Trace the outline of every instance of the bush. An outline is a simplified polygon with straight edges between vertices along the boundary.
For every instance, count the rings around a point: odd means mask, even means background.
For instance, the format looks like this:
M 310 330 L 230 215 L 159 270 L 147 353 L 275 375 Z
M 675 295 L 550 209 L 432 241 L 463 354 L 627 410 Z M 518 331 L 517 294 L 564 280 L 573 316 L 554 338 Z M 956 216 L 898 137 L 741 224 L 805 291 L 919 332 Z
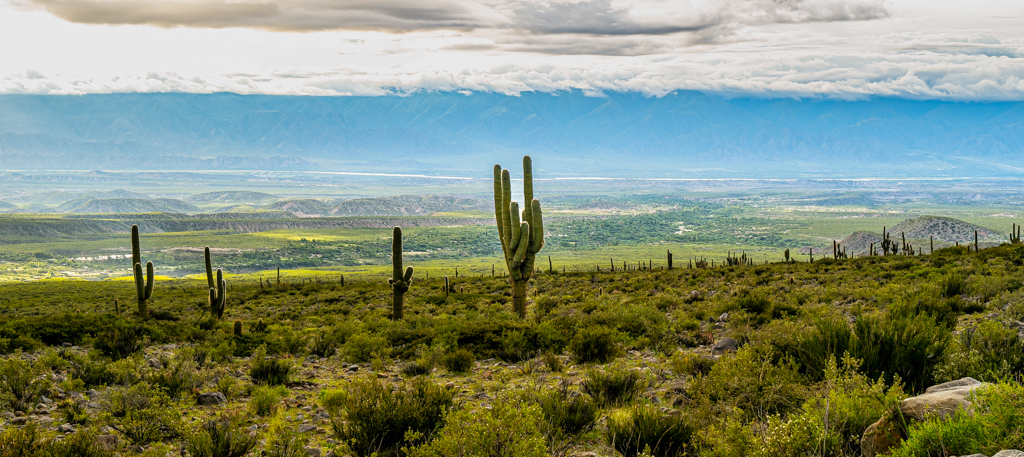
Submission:
M 266 386 L 259 386 L 253 389 L 250 398 L 250 408 L 256 414 L 260 416 L 267 416 L 271 414 L 282 397 L 287 394 L 287 390 L 281 386 L 274 387 Z
M 760 417 L 787 412 L 800 406 L 806 395 L 806 389 L 797 370 L 797 365 L 788 356 L 776 359 L 778 355 L 772 347 L 761 345 L 749 345 L 741 348 L 733 355 L 724 356 L 718 359 L 707 376 L 693 379 L 687 389 L 688 398 L 699 405 L 711 409 L 704 414 L 724 415 L 735 408 L 747 414 L 755 414 Z
M 123 322 L 121 323 L 112 325 L 97 334 L 93 342 L 93 347 L 114 360 L 119 360 L 127 357 L 141 350 L 143 346 L 143 332 L 141 327 L 128 323 Z
M 298 433 L 293 429 L 289 427 L 280 420 L 275 420 L 271 422 L 267 435 L 265 450 L 265 457 L 307 457 L 310 455 L 305 446 L 308 441 L 308 437 Z
M 416 379 L 412 383 L 394 388 L 377 378 L 366 378 L 353 381 L 342 391 L 325 392 L 321 402 L 330 415 L 335 438 L 347 444 L 352 453 L 359 457 L 368 457 L 375 453 L 379 455 L 402 455 L 402 448 L 428 441 L 440 426 L 445 412 L 452 404 L 455 391 L 438 386 L 423 378 Z
M 0 404 L 5 404 L 15 411 L 29 412 L 34 406 L 44 390 L 48 387 L 48 383 L 26 362 L 16 358 L 5 360 L 0 359 Z
M 518 330 L 506 330 L 501 337 L 501 342 L 502 348 L 498 355 L 499 358 L 510 363 L 517 363 L 532 358 L 536 352 L 535 348 L 524 333 Z
M 934 371 L 938 362 L 942 359 L 951 336 L 950 329 L 941 324 L 932 315 L 907 312 L 907 307 L 895 307 L 889 309 L 881 318 L 874 316 L 861 316 L 854 325 L 854 338 L 849 355 L 863 361 L 862 371 L 872 380 L 882 376 L 891 384 L 896 375 L 914 391 L 922 391 L 925 387 L 935 384 Z M 843 354 L 836 354 L 837 359 Z
M 387 340 L 382 336 L 365 333 L 359 333 L 348 338 L 344 345 L 344 353 L 348 361 L 354 363 L 365 363 L 370 361 L 377 356 L 386 357 L 389 352 L 389 348 Z
M 646 450 L 654 457 L 674 457 L 682 455 L 691 447 L 695 428 L 685 420 L 678 411 L 663 413 L 657 406 L 647 404 L 632 407 L 625 418 L 613 416 L 608 418 L 605 438 L 608 444 L 625 457 L 636 457 Z
M 520 399 L 501 397 L 489 409 L 481 407 L 461 409 L 447 413 L 445 419 L 446 425 L 435 440 L 414 449 L 408 454 L 412 457 L 486 456 L 495 457 L 548 457 L 544 437 L 541 430 L 542 416 L 538 406 L 525 403 Z
M 20 429 L 12 427 L 0 433 L 0 457 L 114 457 L 118 455 L 116 451 L 104 449 L 97 444 L 95 435 L 87 432 L 79 432 L 64 436 L 60 439 L 41 439 L 33 427 L 28 427 Z
M 168 362 L 165 369 L 157 371 L 146 378 L 149 383 L 162 388 L 174 399 L 184 393 L 188 394 L 201 385 L 201 379 L 195 362 L 190 358 L 179 356 Z
M 993 321 L 982 321 L 977 327 L 964 329 L 957 337 L 953 338 L 943 360 L 936 369 L 936 382 L 944 382 L 970 376 L 983 381 L 996 381 L 1024 371 L 1024 342 L 1015 330 L 999 322 Z
M 159 389 L 145 382 L 141 382 L 128 387 L 113 387 L 108 390 L 105 400 L 101 404 L 101 409 L 106 413 L 109 426 L 122 434 L 131 444 L 142 445 L 161 441 L 178 436 L 180 427 L 178 413 L 172 410 L 169 397 Z
M 588 327 L 579 331 L 570 342 L 569 349 L 575 356 L 576 360 L 581 363 L 605 363 L 613 359 L 619 355 L 620 351 L 617 345 L 618 335 L 613 331 L 605 327 Z
M 460 349 L 448 354 L 443 358 L 442 363 L 449 372 L 456 373 L 466 373 L 473 367 L 474 357 L 473 353 L 465 349 Z
M 598 419 L 599 407 L 590 397 L 572 393 L 564 386 L 540 395 L 537 400 L 547 424 L 554 430 L 569 437 L 577 437 L 591 430 Z
M 966 293 L 967 291 L 967 282 L 963 275 L 955 272 L 945 277 L 940 284 L 940 287 L 942 296 L 948 298 L 957 297 Z
M 322 358 L 333 356 L 337 350 L 337 340 L 335 339 L 329 334 L 325 332 L 319 332 L 310 340 L 309 347 L 310 353 Z
M 702 356 L 688 352 L 687 353 L 679 352 L 672 356 L 669 362 L 674 373 L 678 376 L 689 376 L 694 377 L 707 375 L 711 370 L 715 362 L 713 358 Z
M 243 421 L 239 417 L 230 416 L 208 420 L 188 436 L 185 447 L 191 457 L 242 457 L 248 454 L 258 444 L 257 437 L 244 429 Z
M 287 383 L 292 367 L 290 361 L 277 358 L 272 358 L 267 356 L 265 347 L 261 346 L 253 354 L 250 360 L 250 368 L 249 373 L 253 383 L 261 385 L 282 385 Z
M 543 355 L 543 361 L 548 370 L 554 373 L 561 372 L 564 368 L 562 362 L 557 355 L 552 352 L 548 352 Z
M 637 398 L 647 388 L 647 380 L 639 371 L 616 366 L 612 366 L 605 369 L 592 369 L 587 371 L 584 379 L 581 383 L 581 390 L 596 400 L 599 404 L 607 406 L 617 406 L 626 404 Z

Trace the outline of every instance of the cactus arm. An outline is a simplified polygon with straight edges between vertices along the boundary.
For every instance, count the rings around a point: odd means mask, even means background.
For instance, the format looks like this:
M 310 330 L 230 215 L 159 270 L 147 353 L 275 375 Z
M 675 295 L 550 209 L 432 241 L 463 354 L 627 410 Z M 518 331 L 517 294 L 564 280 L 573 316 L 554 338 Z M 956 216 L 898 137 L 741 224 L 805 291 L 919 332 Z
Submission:
M 406 267 L 405 274 L 403 277 L 403 282 L 405 282 L 407 286 L 411 286 L 412 277 L 413 273 L 413 267 Z
M 509 206 L 509 214 L 512 228 L 509 246 L 510 255 L 517 251 L 521 240 L 521 223 L 519 213 L 519 207 L 518 202 L 512 201 Z
M 506 249 L 506 236 L 503 221 L 503 215 L 505 208 L 503 204 L 502 170 L 500 165 L 494 165 L 494 181 L 493 185 L 494 189 L 495 215 L 500 241 L 504 252 Z
M 512 236 L 512 226 L 511 217 L 508 211 L 511 203 L 511 182 L 509 170 L 503 168 L 502 173 L 502 221 L 504 240 L 507 246 L 511 244 Z M 506 257 L 511 258 L 511 252 L 506 252 Z
M 152 262 L 147 262 L 146 267 L 146 275 L 145 292 L 144 299 L 149 300 L 152 294 L 154 283 L 155 272 Z
M 513 258 L 513 262 L 514 268 L 518 268 L 522 263 L 526 257 L 529 250 L 529 239 L 531 230 L 529 224 L 525 222 L 521 222 L 519 231 L 520 239 L 517 249 Z
M 402 278 L 403 270 L 403 253 L 402 230 L 400 227 L 394 227 L 393 232 L 392 250 L 393 268 L 393 273 L 392 277 L 396 282 Z
M 139 301 L 145 300 L 145 296 L 146 286 L 144 281 L 143 270 L 141 263 L 135 263 L 134 268 L 134 279 L 137 291 L 137 296 Z
M 524 178 L 524 207 L 522 216 L 522 220 L 532 224 L 533 219 L 531 202 L 534 200 L 533 195 L 532 162 L 531 156 L 524 156 L 523 160 Z
M 543 247 L 545 243 L 544 237 L 543 220 L 540 202 L 536 199 L 533 199 L 531 205 L 532 209 L 531 230 L 531 252 L 535 254 L 539 252 Z
M 212 266 L 210 249 L 207 245 L 204 250 L 204 255 L 206 274 L 209 288 L 215 288 L 217 283 L 214 282 Z

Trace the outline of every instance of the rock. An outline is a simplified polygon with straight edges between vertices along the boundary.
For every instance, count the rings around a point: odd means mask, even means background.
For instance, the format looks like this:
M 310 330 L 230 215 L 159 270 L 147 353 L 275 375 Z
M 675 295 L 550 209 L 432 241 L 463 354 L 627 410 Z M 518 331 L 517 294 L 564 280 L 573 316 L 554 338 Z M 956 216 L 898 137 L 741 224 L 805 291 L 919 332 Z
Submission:
M 163 363 L 158 359 L 156 358 L 151 358 L 147 360 L 147 365 L 152 368 L 157 369 L 163 369 L 164 367 Z
M 10 420 L 17 416 L 15 414 L 9 411 L 2 411 L 4 412 L 0 413 L 0 417 L 2 417 L 8 420 Z
M 222 404 L 227 402 L 226 398 L 224 394 L 220 392 L 212 392 L 208 393 L 202 393 L 197 396 L 197 405 L 208 406 L 213 405 Z
M 28 421 L 28 417 L 26 416 L 21 416 L 10 419 L 10 423 L 13 425 L 25 425 Z
M 964 378 L 930 387 L 921 395 L 905 399 L 898 405 L 898 410 L 888 413 L 866 429 L 860 441 L 863 457 L 872 457 L 886 452 L 900 443 L 906 436 L 906 426 L 933 416 L 946 417 L 960 410 L 970 410 L 971 406 L 970 397 L 974 390 L 986 384 L 971 378 Z M 904 420 L 896 420 L 897 415 L 902 415 Z
M 99 392 L 93 389 L 89 389 L 85 394 L 91 399 L 92 399 L 96 398 L 100 396 Z
M 712 356 L 719 356 L 728 352 L 733 352 L 737 351 L 738 347 L 738 343 L 734 338 L 726 337 L 716 342 L 712 349 Z
M 729 313 L 728 312 L 724 312 L 726 313 L 721 314 L 718 319 L 719 322 L 725 322 L 727 321 L 729 317 Z
M 49 398 L 45 396 L 40 396 L 40 403 L 43 404 L 51 404 L 53 401 Z
M 315 431 L 317 427 L 315 425 L 309 424 L 303 424 L 298 427 L 297 431 L 300 433 L 305 433 Z
M 65 423 L 57 427 L 57 431 L 60 433 L 72 433 L 76 430 L 75 429 L 73 425 L 69 423 Z
M 145 450 L 142 446 L 136 445 L 128 448 L 128 450 L 132 452 L 132 453 L 139 454 L 143 453 Z
M 1024 452 L 1014 449 L 1012 450 L 1003 450 L 999 452 L 991 457 L 1024 457 Z
M 306 448 L 306 450 L 307 454 L 311 457 L 321 457 L 322 453 L 320 449 L 318 448 Z
M 113 434 L 104 434 L 96 436 L 96 444 L 100 447 L 107 450 L 112 450 L 116 448 L 118 441 L 118 436 Z

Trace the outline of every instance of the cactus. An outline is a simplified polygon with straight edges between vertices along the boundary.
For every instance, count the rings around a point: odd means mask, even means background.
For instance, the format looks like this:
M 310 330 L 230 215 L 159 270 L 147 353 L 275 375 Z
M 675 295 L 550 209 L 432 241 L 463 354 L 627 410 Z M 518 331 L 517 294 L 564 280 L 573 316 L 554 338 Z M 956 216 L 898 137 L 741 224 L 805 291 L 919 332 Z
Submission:
M 784 252 L 784 259 L 787 264 L 790 260 L 790 251 L 787 247 Z
M 978 231 L 976 230 L 974 231 L 974 235 L 975 253 L 980 252 L 979 241 Z
M 403 273 L 402 229 L 396 226 L 393 230 L 392 252 L 393 268 L 393 277 L 388 279 L 388 283 L 392 286 L 393 294 L 393 320 L 402 320 L 404 308 L 404 294 L 408 291 L 411 284 L 413 272 L 413 267 L 406 268 Z
M 118 315 L 120 315 L 119 299 L 115 299 L 114 302 L 115 313 Z
M 132 251 L 133 273 L 137 294 L 139 316 L 144 319 L 149 317 L 148 304 L 152 294 L 154 283 L 154 267 L 152 262 L 147 262 L 145 266 L 145 276 L 143 276 L 143 267 L 141 263 L 141 255 L 139 230 L 137 225 L 132 225 Z
M 242 334 L 242 321 L 236 319 L 234 322 L 233 328 L 233 332 L 235 336 L 241 336 Z
M 511 180 L 509 171 L 498 165 L 494 165 L 494 189 L 495 213 L 502 249 L 512 288 L 513 311 L 521 318 L 526 318 L 527 285 L 533 273 L 537 253 L 544 247 L 544 237 L 543 222 L 540 202 L 533 198 L 532 161 L 529 156 L 523 156 L 525 209 L 520 213 L 518 202 L 511 201 Z
M 1021 226 L 1014 223 L 1011 230 L 1010 237 L 1010 244 L 1021 244 Z
M 209 247 L 205 247 L 204 254 L 205 265 L 209 291 L 209 304 L 211 316 L 217 319 L 222 319 L 225 310 L 226 298 L 226 282 L 223 278 L 222 269 L 218 268 L 216 271 L 216 280 L 214 277 L 214 273 L 212 269 L 211 255 Z
M 673 267 L 673 256 L 671 251 L 667 249 L 667 269 L 672 271 Z
M 932 235 L 929 236 L 930 248 L 930 254 L 934 253 L 934 240 Z

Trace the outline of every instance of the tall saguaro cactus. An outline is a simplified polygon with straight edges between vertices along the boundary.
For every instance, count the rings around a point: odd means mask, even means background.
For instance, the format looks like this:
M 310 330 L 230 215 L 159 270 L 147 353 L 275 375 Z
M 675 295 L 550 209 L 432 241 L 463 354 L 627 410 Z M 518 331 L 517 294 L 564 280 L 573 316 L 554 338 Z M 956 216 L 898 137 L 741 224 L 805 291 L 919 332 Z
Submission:
M 138 307 L 139 316 L 144 319 L 149 317 L 148 302 L 152 294 L 154 282 L 154 267 L 152 262 L 147 262 L 145 266 L 145 277 L 143 274 L 143 267 L 141 261 L 141 254 L 139 230 L 137 225 L 132 225 L 132 253 L 133 275 L 137 293 Z
M 403 260 L 402 229 L 396 226 L 393 230 L 392 255 L 393 265 L 393 277 L 388 279 L 388 283 L 392 286 L 393 292 L 393 320 L 399 320 L 403 318 L 404 304 L 404 294 L 408 291 L 411 284 L 413 272 L 413 267 L 409 267 L 405 269 L 403 275 Z
M 210 248 L 206 246 L 204 252 L 206 273 L 208 282 L 209 292 L 209 304 L 212 318 L 221 319 L 225 310 L 226 298 L 226 282 L 223 278 L 222 269 L 218 268 L 216 271 L 216 279 L 215 281 L 212 266 Z
M 529 156 L 523 156 L 523 172 L 525 207 L 520 214 L 519 203 L 511 200 L 511 183 L 510 172 L 499 165 L 494 165 L 494 187 L 495 213 L 502 249 L 512 288 L 512 298 L 514 311 L 523 319 L 526 315 L 527 284 L 533 273 L 537 253 L 544 247 L 544 236 L 542 215 L 540 202 L 533 198 L 532 161 Z

